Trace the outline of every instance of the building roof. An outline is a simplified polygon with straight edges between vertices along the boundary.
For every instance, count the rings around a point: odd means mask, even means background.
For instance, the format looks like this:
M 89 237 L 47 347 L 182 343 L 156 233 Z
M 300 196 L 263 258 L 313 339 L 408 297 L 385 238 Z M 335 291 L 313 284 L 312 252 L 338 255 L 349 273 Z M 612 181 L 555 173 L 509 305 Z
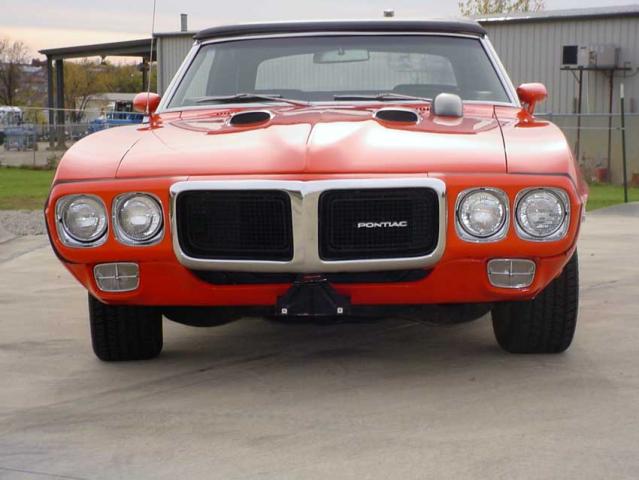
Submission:
M 41 50 L 38 52 L 54 60 L 60 59 L 90 57 L 98 56 L 102 57 L 111 56 L 126 56 L 143 57 L 148 58 L 151 48 L 151 38 L 144 39 L 116 42 L 75 46 L 70 47 L 56 48 Z M 153 60 L 156 54 L 154 44 Z
M 404 32 L 411 31 L 415 32 L 460 33 L 482 36 L 487 33 L 480 25 L 473 21 L 455 20 L 426 20 L 420 21 L 414 20 L 410 21 L 402 20 L 356 20 L 354 21 L 309 21 L 287 22 L 257 23 L 212 27 L 199 32 L 193 37 L 197 40 L 224 37 L 257 35 L 268 34 L 281 34 L 315 32 Z
M 483 25 L 487 25 L 505 22 L 511 23 L 526 22 L 555 21 L 618 17 L 622 16 L 627 17 L 639 16 L 639 4 L 634 5 L 573 9 L 551 10 L 532 12 L 526 12 L 480 16 L 475 17 L 476 21 Z

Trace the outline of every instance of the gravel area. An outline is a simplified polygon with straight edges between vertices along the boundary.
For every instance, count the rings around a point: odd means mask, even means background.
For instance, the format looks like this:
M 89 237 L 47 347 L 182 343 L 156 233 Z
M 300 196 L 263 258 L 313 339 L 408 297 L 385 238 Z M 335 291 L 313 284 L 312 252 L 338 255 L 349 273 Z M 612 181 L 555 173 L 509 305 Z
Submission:
M 16 236 L 37 235 L 42 235 L 46 233 L 43 211 L 33 211 L 21 210 L 17 211 L 11 210 L 0 211 L 0 224 L 4 230 Z

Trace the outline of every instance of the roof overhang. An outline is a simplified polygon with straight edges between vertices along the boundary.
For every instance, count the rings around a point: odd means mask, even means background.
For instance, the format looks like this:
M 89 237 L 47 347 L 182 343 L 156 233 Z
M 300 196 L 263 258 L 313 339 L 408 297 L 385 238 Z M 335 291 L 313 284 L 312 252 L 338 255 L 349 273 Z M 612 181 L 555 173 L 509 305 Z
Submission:
M 52 60 L 68 59 L 72 58 L 120 56 L 142 57 L 148 59 L 151 55 L 151 38 L 144 39 L 116 42 L 59 48 L 40 50 L 39 53 L 45 55 Z M 154 44 L 152 55 L 154 61 L 156 57 L 155 45 Z
M 536 12 L 523 12 L 482 16 L 475 17 L 475 20 L 482 25 L 491 26 L 503 23 L 513 23 L 536 22 L 587 20 L 607 18 L 626 17 L 639 17 L 639 5 L 629 5 L 625 6 L 621 6 L 585 8 L 553 10 L 544 10 Z

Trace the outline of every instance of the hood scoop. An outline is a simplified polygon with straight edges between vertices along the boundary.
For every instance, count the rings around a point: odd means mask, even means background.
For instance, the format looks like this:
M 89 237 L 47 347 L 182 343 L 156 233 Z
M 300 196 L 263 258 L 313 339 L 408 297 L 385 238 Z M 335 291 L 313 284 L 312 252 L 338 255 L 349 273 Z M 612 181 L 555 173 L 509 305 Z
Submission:
M 384 108 L 375 112 L 374 117 L 379 120 L 386 122 L 409 124 L 414 124 L 418 123 L 420 118 L 417 112 L 409 109 L 391 108 Z
M 273 115 L 270 111 L 260 110 L 258 111 L 245 111 L 237 113 L 231 116 L 228 121 L 229 125 L 236 126 L 243 126 L 259 124 L 266 123 L 272 119 Z

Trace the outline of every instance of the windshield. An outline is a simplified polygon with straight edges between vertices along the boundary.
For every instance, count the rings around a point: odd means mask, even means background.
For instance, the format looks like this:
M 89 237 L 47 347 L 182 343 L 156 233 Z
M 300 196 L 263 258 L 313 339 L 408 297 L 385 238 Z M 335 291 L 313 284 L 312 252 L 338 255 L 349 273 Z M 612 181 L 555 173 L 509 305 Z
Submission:
M 441 92 L 458 94 L 463 100 L 494 102 L 510 102 L 506 92 L 479 39 L 452 36 L 408 35 L 364 35 L 360 36 L 319 36 L 239 40 L 209 44 L 201 47 L 179 84 L 175 93 L 168 104 L 168 109 L 216 103 L 218 97 L 230 97 L 240 94 L 251 94 L 306 101 L 337 101 L 348 96 L 376 96 L 383 93 L 391 93 L 431 99 Z

